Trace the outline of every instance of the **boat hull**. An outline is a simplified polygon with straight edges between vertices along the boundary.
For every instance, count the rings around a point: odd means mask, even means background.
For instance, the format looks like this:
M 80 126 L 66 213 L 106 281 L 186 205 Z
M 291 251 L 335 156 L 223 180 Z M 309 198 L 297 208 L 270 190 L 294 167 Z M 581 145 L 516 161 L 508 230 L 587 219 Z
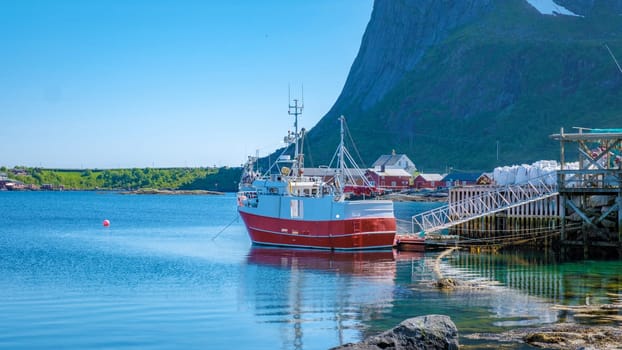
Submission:
M 395 245 L 398 250 L 405 251 L 425 251 L 425 238 L 408 235 L 397 235 L 395 241 Z
M 262 216 L 240 211 L 241 216 L 246 226 L 249 235 L 253 243 L 263 245 L 346 250 L 379 249 L 389 248 L 393 246 L 396 229 L 395 217 L 370 217 L 347 219 L 318 221 L 287 219 Z

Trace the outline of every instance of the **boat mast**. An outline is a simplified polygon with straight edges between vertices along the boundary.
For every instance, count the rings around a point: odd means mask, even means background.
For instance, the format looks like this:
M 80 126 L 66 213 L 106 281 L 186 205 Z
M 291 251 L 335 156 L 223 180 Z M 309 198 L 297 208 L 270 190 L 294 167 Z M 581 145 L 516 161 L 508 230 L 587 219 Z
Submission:
M 294 122 L 294 161 L 292 167 L 292 175 L 297 176 L 299 175 L 299 171 L 302 166 L 302 154 L 299 154 L 299 140 L 300 136 L 298 130 L 298 116 L 302 114 L 304 104 L 298 105 L 298 99 L 293 99 L 294 104 L 289 104 L 288 114 L 293 115 L 295 119 Z
M 345 160 L 344 159 L 344 124 L 345 118 L 343 115 L 339 117 L 340 125 L 340 142 L 339 146 L 338 159 L 339 165 L 337 173 L 337 180 L 338 182 L 337 187 L 337 191 L 340 196 L 343 192 L 344 184 Z

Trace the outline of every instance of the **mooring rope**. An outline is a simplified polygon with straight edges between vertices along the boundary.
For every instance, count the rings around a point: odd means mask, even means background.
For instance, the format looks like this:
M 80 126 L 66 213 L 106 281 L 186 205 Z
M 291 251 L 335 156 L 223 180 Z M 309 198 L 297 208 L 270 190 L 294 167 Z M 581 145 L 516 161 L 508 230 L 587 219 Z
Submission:
M 210 240 L 213 241 L 223 232 L 236 221 L 240 218 L 239 217 L 237 214 L 234 219 L 222 229 Z

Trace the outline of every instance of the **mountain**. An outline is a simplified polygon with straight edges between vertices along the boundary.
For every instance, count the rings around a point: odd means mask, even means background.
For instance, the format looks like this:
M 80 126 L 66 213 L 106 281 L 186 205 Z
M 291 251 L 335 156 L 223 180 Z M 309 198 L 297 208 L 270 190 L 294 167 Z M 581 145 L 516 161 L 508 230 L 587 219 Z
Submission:
M 443 171 L 449 167 L 466 170 L 489 170 L 497 165 L 527 163 L 540 159 L 559 159 L 559 146 L 547 136 L 576 126 L 601 128 L 622 127 L 622 75 L 607 48 L 622 62 L 622 0 L 376 0 L 369 23 L 341 94 L 332 108 L 307 134 L 307 166 L 316 166 L 329 163 L 339 136 L 335 131 L 338 117 L 344 114 L 364 166 L 368 166 L 380 155 L 394 151 L 407 154 L 422 171 Z

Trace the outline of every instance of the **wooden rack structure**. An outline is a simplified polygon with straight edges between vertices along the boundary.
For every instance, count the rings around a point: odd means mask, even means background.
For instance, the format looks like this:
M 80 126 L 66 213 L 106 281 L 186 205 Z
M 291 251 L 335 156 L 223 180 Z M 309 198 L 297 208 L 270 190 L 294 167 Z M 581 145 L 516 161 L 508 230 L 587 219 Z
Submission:
M 549 137 L 560 142 L 560 156 L 561 170 L 557 171 L 556 185 L 551 185 L 549 180 L 538 178 L 522 184 L 502 186 L 469 186 L 450 188 L 448 205 L 412 216 L 412 233 L 419 235 L 446 229 L 467 241 L 497 244 L 503 241 L 521 241 L 542 242 L 546 245 L 557 243 L 562 246 L 582 246 L 586 255 L 589 247 L 616 247 L 622 255 L 622 129 L 597 129 L 577 128 L 577 132 L 553 134 Z M 565 162 L 569 155 L 577 161 L 573 164 Z M 569 154 L 572 148 L 566 149 L 571 144 L 575 146 L 576 154 Z
M 562 210 L 560 211 L 561 225 L 560 239 L 563 245 L 582 245 L 586 252 L 589 246 L 605 246 L 622 248 L 622 171 L 621 167 L 622 153 L 622 129 L 599 129 L 577 128 L 577 132 L 571 133 L 564 133 L 563 127 L 559 134 L 550 135 L 552 139 L 560 141 L 560 155 L 561 169 L 558 173 L 558 188 Z M 578 169 L 569 169 L 566 165 L 569 150 L 565 149 L 570 145 L 574 147 L 578 161 Z M 580 230 L 570 230 L 566 227 L 569 221 L 581 221 Z

